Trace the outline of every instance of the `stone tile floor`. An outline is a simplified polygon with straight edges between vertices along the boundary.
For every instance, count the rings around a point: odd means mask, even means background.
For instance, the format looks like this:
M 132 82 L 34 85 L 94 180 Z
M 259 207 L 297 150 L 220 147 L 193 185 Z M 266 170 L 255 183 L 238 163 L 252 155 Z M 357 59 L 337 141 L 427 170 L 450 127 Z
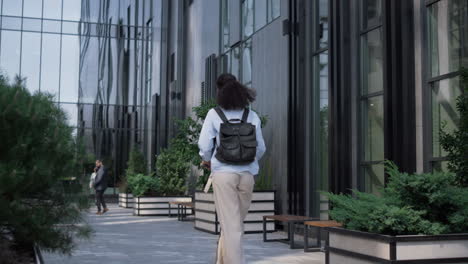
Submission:
M 137 264 L 158 263 L 209 264 L 214 263 L 217 236 L 193 229 L 193 222 L 179 222 L 176 218 L 160 217 L 133 217 L 131 209 L 118 208 L 117 204 L 112 204 L 108 213 L 102 216 L 98 216 L 92 213 L 88 213 L 88 220 L 95 230 L 93 237 L 87 241 L 79 241 L 77 249 L 73 253 L 71 257 L 47 253 L 43 253 L 45 264 L 90 264 L 94 263 L 111 264 Z M 290 250 L 286 244 L 277 242 L 263 243 L 261 234 L 247 234 L 245 238 L 244 248 L 248 263 L 259 264 L 300 264 L 304 263 L 313 264 L 324 264 L 324 253 L 305 253 L 300 249 Z

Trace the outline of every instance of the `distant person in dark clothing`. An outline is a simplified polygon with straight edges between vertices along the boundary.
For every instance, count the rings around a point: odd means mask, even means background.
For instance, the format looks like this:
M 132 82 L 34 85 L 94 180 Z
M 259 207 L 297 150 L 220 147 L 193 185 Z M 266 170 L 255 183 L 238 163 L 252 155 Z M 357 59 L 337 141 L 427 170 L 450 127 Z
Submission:
M 101 215 L 109 210 L 106 205 L 104 198 L 104 193 L 107 187 L 107 171 L 104 166 L 101 160 L 96 160 L 96 167 L 95 169 L 96 173 L 96 177 L 94 181 L 94 188 L 96 192 L 96 203 L 98 211 L 97 211 L 96 215 Z M 101 212 L 101 204 L 103 209 Z

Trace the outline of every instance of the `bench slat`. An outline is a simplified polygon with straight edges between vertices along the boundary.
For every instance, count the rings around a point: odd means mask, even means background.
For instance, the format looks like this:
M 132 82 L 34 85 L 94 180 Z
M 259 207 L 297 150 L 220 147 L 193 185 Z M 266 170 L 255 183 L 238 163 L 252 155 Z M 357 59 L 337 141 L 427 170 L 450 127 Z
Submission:
M 304 222 L 304 225 L 318 227 L 341 227 L 342 225 L 342 224 L 337 222 L 333 220 L 326 220 L 322 221 L 308 221 Z

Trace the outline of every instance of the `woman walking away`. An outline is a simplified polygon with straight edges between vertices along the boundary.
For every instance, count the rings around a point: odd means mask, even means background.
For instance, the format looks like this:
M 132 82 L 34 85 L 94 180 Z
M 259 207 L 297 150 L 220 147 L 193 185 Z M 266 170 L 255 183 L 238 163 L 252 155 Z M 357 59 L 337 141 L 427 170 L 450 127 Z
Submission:
M 256 113 L 247 108 L 255 99 L 255 92 L 242 85 L 232 74 L 222 74 L 217 80 L 217 107 L 209 111 L 203 125 L 198 144 L 200 149 L 200 154 L 203 160 L 202 165 L 211 169 L 211 175 L 214 191 L 215 206 L 220 220 L 221 232 L 218 244 L 217 257 L 217 264 L 245 264 L 242 242 L 244 230 L 244 220 L 250 207 L 254 185 L 254 175 L 258 174 L 259 168 L 258 161 L 262 156 L 266 149 L 261 129 L 261 121 Z

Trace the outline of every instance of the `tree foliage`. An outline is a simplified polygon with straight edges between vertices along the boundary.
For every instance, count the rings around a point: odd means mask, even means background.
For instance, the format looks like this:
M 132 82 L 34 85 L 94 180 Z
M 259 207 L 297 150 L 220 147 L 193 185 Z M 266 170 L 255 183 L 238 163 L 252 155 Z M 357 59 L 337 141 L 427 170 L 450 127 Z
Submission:
M 70 253 L 74 246 L 75 237 L 87 237 L 91 233 L 82 216 L 82 211 L 88 208 L 88 199 L 78 181 L 81 180 L 80 169 L 82 156 L 72 134 L 73 130 L 67 125 L 65 113 L 52 100 L 52 96 L 40 93 L 30 94 L 19 77 L 14 84 L 9 84 L 5 78 L 1 76 L 0 81 L 0 224 L 0 240 L 12 240 L 15 244 L 27 247 L 35 244 L 48 251 L 57 251 L 61 253 Z

